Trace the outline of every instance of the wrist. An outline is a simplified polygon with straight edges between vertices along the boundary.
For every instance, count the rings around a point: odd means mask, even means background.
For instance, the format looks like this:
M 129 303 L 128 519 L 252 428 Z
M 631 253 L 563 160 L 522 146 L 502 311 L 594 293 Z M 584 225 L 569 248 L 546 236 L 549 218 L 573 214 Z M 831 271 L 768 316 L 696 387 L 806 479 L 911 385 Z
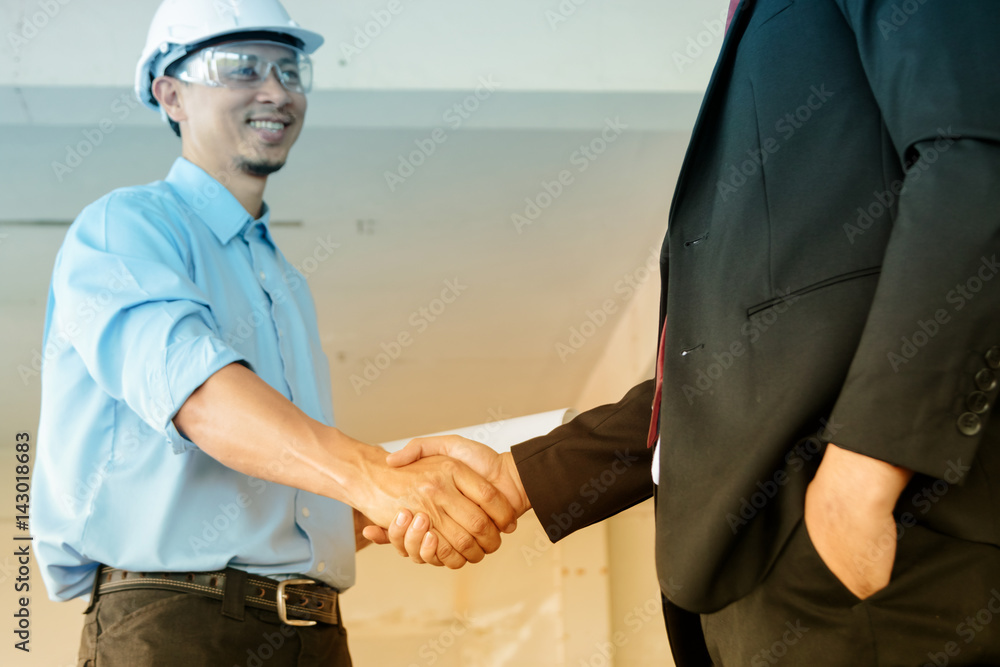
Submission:
M 375 485 L 370 482 L 379 475 L 379 468 L 385 468 L 385 450 L 362 442 L 348 436 L 337 428 L 319 424 L 315 430 L 317 441 L 327 454 L 327 458 L 332 464 L 322 471 L 329 480 L 329 492 L 325 494 L 363 512 L 375 502 Z
M 848 509 L 860 512 L 872 512 L 891 513 L 900 495 L 912 476 L 912 471 L 871 457 L 838 447 L 831 442 L 828 446 L 813 483 L 828 501 L 840 500 Z
M 531 503 L 527 496 L 515 464 L 512 454 L 508 451 L 500 454 L 500 460 L 502 473 L 509 481 L 512 493 L 514 497 L 509 499 L 518 518 L 531 509 Z

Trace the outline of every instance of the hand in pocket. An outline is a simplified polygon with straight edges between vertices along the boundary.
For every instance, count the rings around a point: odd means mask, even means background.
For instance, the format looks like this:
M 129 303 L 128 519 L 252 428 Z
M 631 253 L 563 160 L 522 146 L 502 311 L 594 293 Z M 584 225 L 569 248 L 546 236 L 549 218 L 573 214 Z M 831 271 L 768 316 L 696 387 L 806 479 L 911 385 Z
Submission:
M 910 476 L 909 472 L 865 456 L 829 445 L 816 476 L 807 489 L 805 501 L 805 527 L 818 554 L 828 568 L 848 590 L 861 600 L 888 586 L 895 558 L 897 543 L 897 527 L 892 511 L 898 497 Z

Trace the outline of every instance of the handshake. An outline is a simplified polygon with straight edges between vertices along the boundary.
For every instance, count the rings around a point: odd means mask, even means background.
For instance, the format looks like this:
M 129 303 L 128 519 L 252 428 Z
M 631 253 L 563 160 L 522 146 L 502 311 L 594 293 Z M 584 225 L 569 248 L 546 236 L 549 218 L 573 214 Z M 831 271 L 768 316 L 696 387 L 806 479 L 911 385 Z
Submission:
M 531 508 L 510 452 L 498 453 L 484 444 L 456 435 L 415 438 L 401 450 L 388 455 L 382 466 L 376 463 L 371 468 L 374 485 L 379 490 L 376 509 L 365 503 L 364 514 L 373 518 L 358 525 L 365 539 L 378 544 L 391 544 L 402 554 L 417 562 L 458 569 L 468 562 L 477 562 L 500 547 L 501 532 L 510 533 L 515 529 L 517 518 Z

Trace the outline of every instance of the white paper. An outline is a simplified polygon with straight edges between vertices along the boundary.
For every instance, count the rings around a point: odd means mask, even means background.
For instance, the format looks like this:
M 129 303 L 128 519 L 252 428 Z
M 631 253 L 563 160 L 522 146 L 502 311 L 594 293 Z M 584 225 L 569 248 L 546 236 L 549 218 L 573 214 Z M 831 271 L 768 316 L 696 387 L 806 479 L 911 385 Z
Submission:
M 538 436 L 545 435 L 555 428 L 569 421 L 579 413 L 569 408 L 551 411 L 443 431 L 436 433 L 410 437 L 385 443 L 380 446 L 391 452 L 401 449 L 414 437 L 425 437 L 450 434 L 456 434 L 485 444 L 499 452 L 509 451 L 512 446 Z

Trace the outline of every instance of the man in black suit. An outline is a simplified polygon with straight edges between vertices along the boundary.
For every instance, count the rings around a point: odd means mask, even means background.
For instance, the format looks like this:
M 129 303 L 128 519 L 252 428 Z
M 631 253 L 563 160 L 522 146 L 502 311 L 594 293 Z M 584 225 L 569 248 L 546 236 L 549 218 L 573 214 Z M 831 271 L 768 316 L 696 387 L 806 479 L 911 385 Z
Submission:
M 505 490 L 520 512 L 532 506 L 553 541 L 656 494 L 656 557 L 672 648 L 678 665 L 776 664 L 817 665 L 1000 665 L 1000 419 L 995 418 L 1000 370 L 1000 41 L 1000 3 L 983 0 L 744 0 L 736 10 L 700 112 L 676 188 L 661 258 L 661 395 L 651 380 L 636 387 L 616 405 L 600 407 L 500 457 L 457 437 L 414 442 L 394 459 L 399 463 L 436 452 L 460 457 Z M 614 485 L 596 499 L 580 496 L 581 486 L 614 466 L 617 452 L 654 454 L 658 487 L 638 463 L 619 472 Z M 421 530 L 388 536 L 415 559 L 436 562 L 443 544 Z M 645 450 L 653 403 L 657 411 L 651 436 L 656 449 Z

